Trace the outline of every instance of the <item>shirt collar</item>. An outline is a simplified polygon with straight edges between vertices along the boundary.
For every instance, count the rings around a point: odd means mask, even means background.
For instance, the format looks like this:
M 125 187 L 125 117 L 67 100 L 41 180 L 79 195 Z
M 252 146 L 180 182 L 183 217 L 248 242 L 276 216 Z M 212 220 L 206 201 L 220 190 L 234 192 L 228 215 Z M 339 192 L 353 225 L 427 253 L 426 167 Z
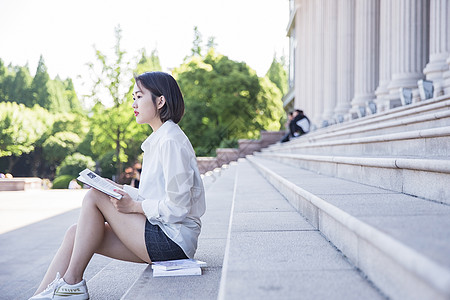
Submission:
M 142 143 L 141 148 L 144 152 L 146 148 L 153 143 L 157 142 L 168 130 L 171 127 L 175 124 L 172 120 L 167 120 L 167 121 L 163 123 L 161 127 L 157 130 L 151 133 L 149 137 Z

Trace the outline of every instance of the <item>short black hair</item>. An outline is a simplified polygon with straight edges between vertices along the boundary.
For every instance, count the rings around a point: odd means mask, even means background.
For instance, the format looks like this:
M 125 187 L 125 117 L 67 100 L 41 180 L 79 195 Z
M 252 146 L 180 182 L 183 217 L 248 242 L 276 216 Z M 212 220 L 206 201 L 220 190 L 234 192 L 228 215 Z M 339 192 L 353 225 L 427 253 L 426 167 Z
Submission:
M 151 92 L 152 96 L 152 101 L 156 107 L 156 97 L 164 96 L 165 100 L 165 104 L 158 112 L 160 118 L 163 123 L 171 119 L 174 123 L 178 123 L 180 121 L 184 114 L 185 107 L 183 97 L 180 89 L 175 79 L 170 74 L 157 71 L 159 72 L 148 72 L 135 76 L 134 77 L 137 85 L 141 85 Z

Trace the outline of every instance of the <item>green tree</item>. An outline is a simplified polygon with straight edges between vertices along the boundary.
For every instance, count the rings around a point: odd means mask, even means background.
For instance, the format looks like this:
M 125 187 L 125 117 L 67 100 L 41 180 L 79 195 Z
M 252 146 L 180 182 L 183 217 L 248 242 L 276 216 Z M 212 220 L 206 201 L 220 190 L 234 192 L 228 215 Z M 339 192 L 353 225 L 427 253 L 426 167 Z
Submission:
M 42 150 L 43 155 L 46 160 L 52 167 L 52 171 L 56 170 L 56 166 L 62 162 L 66 156 L 71 155 L 75 151 L 77 147 L 82 141 L 80 137 L 76 133 L 72 132 L 59 132 L 46 139 L 42 146 Z
M 201 45 L 202 41 L 202 36 L 200 32 L 199 31 L 197 26 L 194 26 L 194 36 L 193 45 L 191 49 L 191 56 L 201 56 L 202 49 Z
M 73 176 L 73 178 L 77 177 L 79 173 L 86 168 L 95 169 L 95 162 L 89 157 L 83 155 L 79 153 L 74 153 L 73 155 L 67 156 L 58 168 L 56 172 L 57 176 L 68 175 Z
M 31 84 L 31 89 L 35 103 L 46 109 L 51 109 L 50 94 L 50 78 L 42 55 L 41 54 L 38 64 L 36 72 Z
M 2 102 L 7 101 L 6 96 L 6 90 L 5 85 L 4 83 L 8 75 L 8 70 L 3 60 L 0 57 L 0 102 Z
M 4 102 L 0 104 L 0 111 L 2 112 L 0 115 L 0 157 L 9 157 L 9 162 L 8 171 L 11 171 L 14 165 L 22 154 L 27 154 L 34 150 L 36 142 L 48 128 L 46 123 L 41 116 L 45 114 L 49 117 L 47 112 L 41 108 L 35 107 L 32 109 L 26 107 L 22 104 L 18 104 L 13 102 Z
M 10 85 L 7 89 L 8 97 L 9 101 L 13 101 L 18 103 L 22 103 L 28 107 L 33 107 L 33 100 L 31 92 L 31 88 L 32 76 L 31 76 L 27 66 L 23 67 L 14 67 L 11 80 Z
M 91 98 L 95 100 L 95 104 L 92 109 L 93 115 L 91 119 L 92 131 L 92 152 L 98 158 L 113 149 L 115 150 L 116 174 L 119 178 L 123 163 L 128 160 L 125 150 L 128 146 L 126 142 L 133 136 L 134 132 L 130 131 L 130 126 L 135 122 L 135 118 L 132 112 L 132 100 L 127 98 L 131 85 L 129 79 L 133 77 L 130 68 L 130 64 L 125 58 L 126 52 L 121 49 L 121 31 L 120 26 L 115 28 L 116 43 L 115 46 L 115 55 L 112 61 L 101 51 L 96 50 L 96 55 L 99 66 L 92 63 L 88 65 L 95 79 L 91 95 Z M 101 99 L 100 96 L 109 98 L 109 102 L 105 99 Z
M 145 72 L 157 71 L 161 71 L 162 69 L 160 62 L 160 60 L 156 49 L 155 49 L 151 52 L 150 56 L 147 55 L 145 49 L 141 49 L 140 54 L 140 58 L 136 67 L 134 71 L 135 74 L 141 74 Z
M 274 102 L 273 96 L 279 98 L 279 94 L 270 90 L 270 86 L 268 82 L 259 79 L 255 71 L 251 70 L 245 63 L 234 61 L 223 55 L 217 54 L 212 47 L 205 57 L 195 56 L 175 70 L 174 74 L 178 81 L 184 96 L 186 107 L 186 115 L 182 120 L 180 124 L 191 140 L 198 155 L 209 155 L 213 154 L 222 141 L 233 141 L 244 138 L 258 138 L 260 130 L 271 129 L 275 127 L 273 123 L 279 124 L 279 114 L 268 112 L 276 106 L 278 111 L 282 107 L 281 103 Z
M 266 78 L 267 77 L 278 87 L 282 94 L 282 96 L 286 94 L 288 91 L 288 78 L 286 68 L 284 55 L 279 61 L 276 56 L 275 54 L 274 57 L 270 67 L 266 74 Z
M 269 131 L 278 131 L 282 127 L 284 123 L 285 113 L 283 107 L 282 96 L 281 92 L 273 82 L 266 77 L 264 77 L 259 79 L 261 90 L 257 97 L 259 103 L 258 107 L 262 107 L 264 109 L 258 110 L 256 119 L 258 123 L 262 124 L 263 129 Z
M 64 97 L 68 103 L 69 108 L 70 106 L 70 111 L 73 112 L 83 113 L 83 111 L 81 103 L 76 93 L 73 83 L 72 79 L 68 78 L 64 81 L 64 86 L 65 88 L 64 93 Z

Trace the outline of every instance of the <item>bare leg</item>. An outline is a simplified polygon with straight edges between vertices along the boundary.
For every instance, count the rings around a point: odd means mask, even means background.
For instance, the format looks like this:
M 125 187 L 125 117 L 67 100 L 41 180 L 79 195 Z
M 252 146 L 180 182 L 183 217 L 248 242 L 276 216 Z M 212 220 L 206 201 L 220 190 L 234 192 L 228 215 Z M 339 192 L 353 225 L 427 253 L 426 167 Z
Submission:
M 76 229 L 76 225 L 72 225 L 67 231 L 60 247 L 54 257 L 42 281 L 35 294 L 39 293 L 45 289 L 49 283 L 53 281 L 58 271 L 61 275 L 65 274 L 65 273 L 69 265 L 70 260 L 72 253 L 75 235 Z
M 81 281 L 85 269 L 94 253 L 97 253 L 121 260 L 137 262 L 151 262 L 145 246 L 144 233 L 146 219 L 144 215 L 138 214 L 124 214 L 117 211 L 112 204 L 107 196 L 97 191 L 91 189 L 84 198 L 79 220 L 76 229 L 76 234 L 72 234 L 72 229 L 68 243 L 63 241 L 64 251 L 58 252 L 48 270 L 45 277 L 36 293 L 40 292 L 53 280 L 55 275 L 59 271 L 67 283 L 74 284 Z M 106 220 L 109 224 L 104 224 Z

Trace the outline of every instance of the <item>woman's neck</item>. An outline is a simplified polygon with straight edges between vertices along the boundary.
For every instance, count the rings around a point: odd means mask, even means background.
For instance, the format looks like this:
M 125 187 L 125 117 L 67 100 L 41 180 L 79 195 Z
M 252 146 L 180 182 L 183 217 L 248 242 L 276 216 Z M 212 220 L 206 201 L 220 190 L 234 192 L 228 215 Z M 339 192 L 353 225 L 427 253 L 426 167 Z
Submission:
M 155 132 L 163 125 L 163 123 L 159 118 L 153 122 L 150 124 L 149 124 L 151 127 L 154 133 Z

